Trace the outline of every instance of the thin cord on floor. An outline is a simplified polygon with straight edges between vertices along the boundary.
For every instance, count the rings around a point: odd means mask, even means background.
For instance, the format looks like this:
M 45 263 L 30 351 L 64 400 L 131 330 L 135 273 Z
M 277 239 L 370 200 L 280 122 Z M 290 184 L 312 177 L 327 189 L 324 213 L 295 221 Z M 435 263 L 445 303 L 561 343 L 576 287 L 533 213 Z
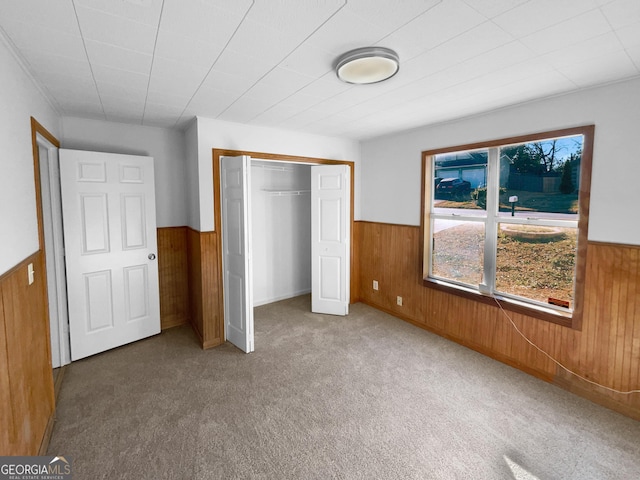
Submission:
M 640 389 L 626 391 L 622 391 L 609 387 L 603 385 L 594 381 L 590 380 L 571 370 L 535 344 L 519 329 L 510 316 L 504 309 L 501 304 L 495 296 L 491 295 L 491 296 L 499 307 L 502 312 L 520 336 L 526 340 L 531 345 L 547 357 L 556 364 L 567 372 L 593 385 L 609 391 L 624 395 L 628 395 L 636 393 L 640 393 Z

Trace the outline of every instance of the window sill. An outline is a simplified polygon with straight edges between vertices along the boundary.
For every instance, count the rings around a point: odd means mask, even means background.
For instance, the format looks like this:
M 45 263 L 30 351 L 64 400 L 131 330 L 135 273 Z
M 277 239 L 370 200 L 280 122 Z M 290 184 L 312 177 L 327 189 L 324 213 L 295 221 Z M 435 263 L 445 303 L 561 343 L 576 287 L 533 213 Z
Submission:
M 498 308 L 498 303 L 504 310 L 529 316 L 541 320 L 546 321 L 566 327 L 577 329 L 576 325 L 578 325 L 577 319 L 578 315 L 575 310 L 573 313 L 566 313 L 532 305 L 528 305 L 508 298 L 490 296 L 474 290 L 451 284 L 439 280 L 428 278 L 423 279 L 423 285 L 430 288 L 489 305 L 492 305 Z

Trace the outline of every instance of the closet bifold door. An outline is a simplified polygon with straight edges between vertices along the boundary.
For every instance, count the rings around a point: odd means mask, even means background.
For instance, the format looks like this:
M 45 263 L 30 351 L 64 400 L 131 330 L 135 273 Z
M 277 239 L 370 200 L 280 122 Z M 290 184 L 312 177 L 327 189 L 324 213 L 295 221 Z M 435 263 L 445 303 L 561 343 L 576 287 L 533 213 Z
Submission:
M 246 353 L 254 351 L 253 298 L 251 252 L 251 186 L 250 165 L 251 157 L 247 156 L 230 157 L 222 156 L 220 160 L 220 173 L 222 228 L 222 255 L 225 338 Z
M 319 165 L 311 167 L 311 207 L 312 229 L 312 312 L 337 315 L 348 315 L 350 295 L 350 171 L 348 165 Z

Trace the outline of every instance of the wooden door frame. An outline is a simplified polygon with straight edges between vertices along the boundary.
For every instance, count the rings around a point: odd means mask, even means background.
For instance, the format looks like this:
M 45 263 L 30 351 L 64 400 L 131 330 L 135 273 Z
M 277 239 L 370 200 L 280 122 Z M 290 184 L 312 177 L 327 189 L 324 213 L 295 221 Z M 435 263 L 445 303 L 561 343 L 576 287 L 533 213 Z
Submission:
M 214 225 L 215 231 L 219 238 L 217 245 L 218 271 L 218 300 L 219 322 L 221 343 L 225 337 L 224 300 L 224 288 L 222 266 L 222 235 L 220 173 L 220 156 L 249 156 L 253 159 L 277 161 L 293 163 L 302 163 L 312 165 L 347 165 L 350 169 L 350 303 L 354 303 L 357 283 L 356 274 L 354 249 L 354 205 L 355 165 L 354 161 L 336 160 L 258 152 L 212 148 L 213 174 L 214 202 Z
M 42 272 L 43 280 L 42 284 L 44 287 L 40 293 L 41 301 L 44 305 L 46 331 L 42 333 L 46 336 L 47 353 L 46 353 L 50 369 L 52 365 L 51 348 L 50 320 L 48 296 L 49 285 L 47 280 L 46 261 L 46 253 L 44 238 L 44 229 L 41 184 L 39 147 L 37 137 L 39 135 L 44 138 L 58 149 L 60 148 L 60 141 L 54 136 L 42 125 L 33 117 L 30 117 L 35 190 L 37 223 L 38 233 L 38 247 L 41 254 Z M 51 388 L 49 394 L 49 401 L 53 408 L 52 413 L 48 421 L 39 449 L 39 455 L 44 455 L 48 446 L 50 437 L 52 432 L 55 413 L 55 389 Z M 59 378 L 63 378 L 60 374 Z

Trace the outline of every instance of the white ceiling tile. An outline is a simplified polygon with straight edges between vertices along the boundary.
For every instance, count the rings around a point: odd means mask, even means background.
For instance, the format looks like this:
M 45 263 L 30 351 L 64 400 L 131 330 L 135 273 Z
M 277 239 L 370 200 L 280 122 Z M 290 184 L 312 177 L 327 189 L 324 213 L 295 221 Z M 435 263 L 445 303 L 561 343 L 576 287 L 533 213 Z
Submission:
M 156 57 L 153 64 L 149 88 L 159 92 L 165 92 L 169 94 L 176 95 L 182 94 L 186 96 L 194 93 L 204 79 L 208 71 L 208 66 L 181 62 L 160 57 Z
M 592 60 L 612 52 L 620 51 L 622 47 L 615 33 L 609 32 L 594 38 L 589 39 L 547 54 L 541 57 L 543 59 L 553 66 L 559 68 L 574 64 Z
M 77 6 L 89 8 L 112 15 L 123 17 L 137 22 L 153 26 L 157 26 L 163 4 L 163 0 L 139 0 L 135 1 L 127 0 L 120 0 L 116 1 L 110 0 L 72 0 Z
M 640 23 L 640 2 L 636 0 L 622 0 L 613 2 L 601 7 L 601 10 L 613 27 L 617 29 L 631 25 Z
M 45 53 L 39 50 L 23 49 L 22 54 L 32 68 L 34 72 L 42 73 L 45 78 L 47 74 L 55 74 L 91 77 L 91 72 L 90 65 L 86 58 L 77 59 L 51 53 Z
M 282 92 L 288 96 L 292 95 L 313 82 L 315 78 L 285 69 L 277 67 L 268 73 L 254 86 L 246 93 L 254 96 L 257 90 L 262 89 L 265 95 L 270 95 L 270 90 Z
M 215 61 L 222 51 L 224 44 L 220 44 L 202 41 L 192 36 L 185 36 L 177 34 L 167 30 L 161 30 L 158 35 L 155 51 L 155 55 L 165 58 L 203 65 L 211 66 Z
M 513 41 L 511 36 L 489 22 L 486 22 L 443 44 L 409 60 L 401 64 L 401 69 L 398 75 L 400 83 L 408 83 L 420 80 L 441 71 L 449 69 L 468 60 L 479 59 L 487 54 L 487 60 L 493 64 L 503 62 L 518 63 L 531 57 L 531 52 L 521 45 Z M 485 68 L 482 64 L 478 66 L 479 70 Z M 406 76 L 406 81 L 402 78 Z
M 144 118 L 159 116 L 171 117 L 176 118 L 180 116 L 184 110 L 184 106 L 180 107 L 172 106 L 163 104 L 153 103 L 147 102 L 144 108 Z
M 65 116 L 70 116 L 82 118 L 106 119 L 105 115 L 101 108 L 95 106 L 91 104 L 71 104 L 63 106 L 62 111 Z
M 336 56 L 332 53 L 314 46 L 307 42 L 299 47 L 284 59 L 280 66 L 289 70 L 297 72 L 305 75 L 316 76 L 321 76 L 333 70 L 333 66 L 335 62 Z
M 312 109 L 308 109 L 292 117 L 281 123 L 281 125 L 291 126 L 295 125 L 300 126 L 306 125 L 319 120 L 328 116 L 325 112 L 319 111 Z
M 595 0 L 535 0 L 527 2 L 500 15 L 494 18 L 493 21 L 508 32 L 517 37 L 521 37 L 549 27 L 593 9 L 597 7 Z
M 262 113 L 267 109 L 273 105 L 272 102 L 259 100 L 247 97 L 242 97 L 238 99 L 221 113 L 217 118 L 224 120 L 242 123 L 245 123 L 250 121 Z
M 628 55 L 633 62 L 635 66 L 637 71 L 640 73 L 640 45 L 637 46 L 629 49 L 628 48 L 627 53 Z
M 194 115 L 271 125 L 330 135 L 365 137 L 457 117 L 639 74 L 640 57 L 640 24 L 638 0 L 371 0 L 331 0 L 319 2 L 270 2 L 266 0 L 70 0 L 50 2 L 44 0 L 0 1 L 0 25 L 45 92 L 64 113 L 90 117 L 171 127 L 187 124 Z M 338 81 L 332 68 L 336 58 L 345 51 L 371 44 L 393 48 L 401 55 L 400 73 L 385 83 L 355 87 Z M 80 20 L 84 42 L 76 20 L 75 9 Z
M 282 104 L 277 104 L 264 111 L 252 120 L 251 123 L 258 124 L 265 124 L 274 125 L 290 118 L 301 111 L 296 107 Z
M 287 2 L 286 8 L 274 8 L 273 2 L 267 1 L 255 1 L 246 18 L 274 29 L 282 29 L 285 25 L 287 31 L 292 34 L 295 33 L 300 40 L 304 39 L 311 32 L 317 28 L 336 12 L 342 8 L 346 3 L 342 0 L 325 0 L 321 2 Z
M 258 81 L 259 77 L 252 77 L 247 75 L 233 74 L 215 69 L 214 69 L 209 72 L 202 85 L 201 89 L 207 90 L 212 89 L 221 91 L 225 91 L 227 95 L 234 94 L 241 94 L 245 92 L 253 86 Z
M 21 0 L 17 1 L 4 1 L 0 2 L 0 17 L 5 20 L 18 21 L 25 23 L 41 26 L 67 32 L 71 34 L 79 34 L 76 18 L 72 2 L 29 0 Z
M 386 35 L 386 30 L 364 20 L 346 10 L 342 10 L 340 13 L 331 18 L 308 39 L 309 44 L 318 48 L 329 52 L 336 56 L 353 49 L 374 44 Z
M 403 26 L 415 18 L 427 12 L 442 0 L 363 0 L 349 0 L 346 6 L 346 10 L 356 15 L 366 21 L 383 29 L 385 35 L 390 33 Z
M 99 86 L 101 83 L 118 84 L 123 84 L 137 90 L 146 91 L 148 83 L 148 75 L 114 68 L 95 64 L 92 68 L 95 79 Z
M 199 0 L 165 0 L 161 24 L 161 31 L 167 31 L 179 36 L 193 38 L 213 47 L 220 48 L 224 47 L 236 30 L 251 2 L 215 2 Z M 239 10 L 223 8 L 226 4 L 235 4 Z
M 146 88 L 135 87 L 132 85 L 124 83 L 110 83 L 103 81 L 98 81 L 97 84 L 98 91 L 100 96 L 119 98 L 121 101 L 130 102 L 144 102 L 146 95 Z
M 228 92 L 214 89 L 210 89 L 198 91 L 188 105 L 185 111 L 194 115 L 198 115 L 213 118 L 215 118 L 233 103 L 237 97 L 233 96 L 230 96 Z
M 485 17 L 460 0 L 448 0 L 435 6 L 424 15 L 418 17 L 396 32 L 385 38 L 383 43 L 398 52 L 402 58 L 408 59 L 425 52 L 487 21 Z
M 218 58 L 213 68 L 217 70 L 225 72 L 229 74 L 245 76 L 256 80 L 260 78 L 268 72 L 274 67 L 273 63 L 263 58 L 237 51 L 231 48 L 226 48 Z
M 305 87 L 301 89 L 299 93 L 319 98 L 328 98 L 338 94 L 349 90 L 353 88 L 353 86 L 340 81 L 334 76 L 330 74 L 323 77 L 317 80 Z
M 185 107 L 191 99 L 193 95 L 180 95 L 170 94 L 153 90 L 149 90 L 146 96 L 147 102 L 157 104 L 170 106 L 178 108 L 184 109 Z
M 508 11 L 530 0 L 464 0 L 469 6 L 483 15 L 488 18 L 492 18 Z
M 640 45 L 640 22 L 638 22 L 628 26 L 620 28 L 616 32 L 617 37 L 625 48 L 632 48 Z
M 88 56 L 92 64 L 97 65 L 101 65 L 109 67 L 148 75 L 151 69 L 152 55 L 139 52 L 91 40 L 86 40 L 85 43 Z
M 564 48 L 579 42 L 610 32 L 611 28 L 606 19 L 598 9 L 585 13 L 520 39 L 521 42 L 533 51 L 539 54 L 543 54 Z
M 43 54 L 52 54 L 59 55 L 78 60 L 86 60 L 86 55 L 79 32 L 67 32 L 50 28 L 43 26 L 35 26 L 27 23 L 2 19 L 2 27 L 12 41 L 20 51 L 35 50 Z
M 120 16 L 116 16 L 93 9 L 78 6 L 76 9 L 82 34 L 85 39 L 114 45 L 123 48 L 136 51 L 147 54 L 152 54 L 154 49 L 156 34 L 156 27 L 142 23 L 136 22 Z
M 629 77 L 638 74 L 638 70 L 625 51 L 621 50 L 616 52 L 611 52 L 596 58 L 590 59 L 589 61 L 573 64 L 558 68 L 558 70 L 580 87 L 585 87 Z
M 133 119 L 141 119 L 144 111 L 144 106 L 136 104 L 124 104 L 117 102 L 113 104 L 104 103 L 104 111 L 107 116 L 117 116 L 121 118 L 130 117 Z
M 245 20 L 240 26 L 234 36 L 229 43 L 229 48 L 237 52 L 243 57 L 257 57 L 269 62 L 273 65 L 278 63 L 284 59 L 300 44 L 301 40 L 294 35 L 290 35 L 286 29 L 275 29 L 253 21 Z M 265 41 L 268 37 L 269 41 Z
M 322 100 L 317 97 L 299 92 L 298 92 L 285 99 L 278 104 L 292 108 L 297 109 L 298 112 L 312 107 L 317 104 Z
M 97 93 L 95 83 L 91 74 L 79 75 L 75 75 L 71 72 L 65 73 L 60 73 L 34 70 L 38 79 L 46 88 L 52 92 L 57 92 L 67 97 L 80 96 L 86 94 Z

